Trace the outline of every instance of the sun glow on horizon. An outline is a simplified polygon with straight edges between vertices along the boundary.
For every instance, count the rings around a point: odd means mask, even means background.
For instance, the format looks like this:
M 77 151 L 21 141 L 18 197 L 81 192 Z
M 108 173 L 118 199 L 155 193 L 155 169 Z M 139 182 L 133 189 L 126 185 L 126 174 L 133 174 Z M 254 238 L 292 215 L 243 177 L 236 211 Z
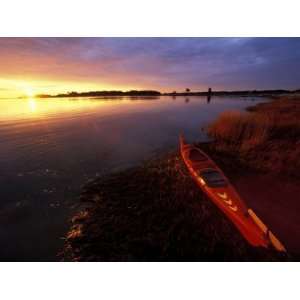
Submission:
M 103 90 L 123 90 L 125 91 L 135 89 L 148 89 L 143 87 L 139 86 L 115 85 L 113 84 L 84 81 L 74 81 L 55 79 L 52 80 L 44 79 L 26 78 L 28 79 L 10 78 L 0 78 L 0 98 L 36 98 L 38 94 L 43 94 L 54 95 L 64 93 L 68 93 L 73 91 L 78 92 L 100 91 Z
M 35 93 L 32 87 L 26 87 L 25 89 L 24 87 L 24 92 L 26 96 L 27 97 L 31 99 L 35 97 Z

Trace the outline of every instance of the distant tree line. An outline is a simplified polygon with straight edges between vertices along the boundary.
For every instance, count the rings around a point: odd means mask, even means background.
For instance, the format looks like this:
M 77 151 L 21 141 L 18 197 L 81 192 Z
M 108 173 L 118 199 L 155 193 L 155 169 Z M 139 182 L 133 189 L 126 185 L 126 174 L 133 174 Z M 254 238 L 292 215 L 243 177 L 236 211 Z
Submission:
M 228 96 L 232 95 L 241 96 L 253 96 L 272 95 L 286 94 L 299 93 L 300 89 L 294 90 L 285 90 L 281 89 L 271 90 L 251 90 L 231 91 L 212 91 L 211 89 L 205 92 L 193 92 L 189 90 L 191 89 L 187 89 L 183 92 L 178 92 L 174 91 L 170 93 L 165 93 L 162 95 L 179 96 L 206 96 L 211 95 L 220 96 L 224 96 L 228 95 Z
M 111 91 L 99 91 L 79 92 L 73 92 L 75 91 L 55 95 L 51 95 L 43 94 L 37 95 L 37 97 L 42 98 L 50 98 L 71 97 L 87 97 L 108 96 L 159 96 L 162 94 L 158 91 L 152 90 L 137 90 L 123 91 L 113 90 Z
M 210 89 L 205 92 L 197 92 L 191 91 L 188 87 L 182 92 L 178 92 L 174 91 L 170 93 L 162 93 L 158 91 L 154 90 L 138 90 L 122 91 L 118 90 L 106 91 L 100 91 L 78 92 L 74 91 L 55 95 L 41 94 L 35 97 L 42 98 L 79 97 L 96 97 L 127 96 L 159 96 L 163 95 L 180 96 L 206 96 L 210 95 L 221 96 L 231 95 L 242 96 L 256 96 L 271 95 L 282 94 L 299 93 L 300 89 L 294 90 L 286 90 L 282 89 L 270 90 L 254 90 L 232 91 L 213 91 Z

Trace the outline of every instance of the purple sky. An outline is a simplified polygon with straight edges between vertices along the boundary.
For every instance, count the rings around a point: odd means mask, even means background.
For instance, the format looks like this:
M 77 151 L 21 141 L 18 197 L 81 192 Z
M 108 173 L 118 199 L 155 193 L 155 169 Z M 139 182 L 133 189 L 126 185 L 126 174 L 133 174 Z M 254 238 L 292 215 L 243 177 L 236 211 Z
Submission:
M 164 91 L 182 90 L 188 87 L 192 90 L 206 90 L 209 86 L 216 90 L 261 89 L 275 89 L 279 88 L 292 89 L 300 88 L 300 38 L 0 38 L 0 93 L 17 87 L 12 82 L 20 82 L 24 85 L 28 81 L 37 91 L 58 91 L 100 89 L 143 89 L 156 89 Z

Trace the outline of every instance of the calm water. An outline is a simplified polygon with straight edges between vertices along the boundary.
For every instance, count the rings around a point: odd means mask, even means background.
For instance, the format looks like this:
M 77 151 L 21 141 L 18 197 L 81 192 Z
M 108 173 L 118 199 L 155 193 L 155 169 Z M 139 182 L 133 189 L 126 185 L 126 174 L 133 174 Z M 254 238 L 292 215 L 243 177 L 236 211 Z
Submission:
M 202 140 L 206 139 L 201 127 L 205 126 L 225 110 L 241 110 L 253 103 L 255 99 L 215 97 L 208 103 L 206 97 L 175 97 L 162 97 L 160 98 L 140 98 L 80 99 L 0 100 L 0 239 L 1 243 L 0 260 L 56 260 L 56 254 L 63 245 L 63 237 L 68 227 L 68 219 L 77 200 L 81 185 L 88 179 L 105 172 L 110 172 L 137 164 L 159 152 L 178 147 L 178 134 L 182 131 L 190 139 Z

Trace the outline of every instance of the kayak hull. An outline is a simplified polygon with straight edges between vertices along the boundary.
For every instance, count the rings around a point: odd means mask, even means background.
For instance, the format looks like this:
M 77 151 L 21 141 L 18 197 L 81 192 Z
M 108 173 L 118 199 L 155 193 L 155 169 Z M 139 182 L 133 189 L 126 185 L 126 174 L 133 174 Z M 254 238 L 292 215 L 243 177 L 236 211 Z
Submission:
M 208 197 L 229 219 L 236 227 L 249 244 L 256 247 L 274 248 L 280 251 L 286 251 L 284 246 L 280 242 L 252 210 L 248 208 L 233 186 L 222 171 L 208 155 L 200 149 L 192 144 L 187 144 L 181 135 L 180 140 L 180 152 L 183 160 L 191 176 L 199 187 Z M 217 180 L 215 177 L 213 181 L 209 181 L 207 175 L 217 175 Z

